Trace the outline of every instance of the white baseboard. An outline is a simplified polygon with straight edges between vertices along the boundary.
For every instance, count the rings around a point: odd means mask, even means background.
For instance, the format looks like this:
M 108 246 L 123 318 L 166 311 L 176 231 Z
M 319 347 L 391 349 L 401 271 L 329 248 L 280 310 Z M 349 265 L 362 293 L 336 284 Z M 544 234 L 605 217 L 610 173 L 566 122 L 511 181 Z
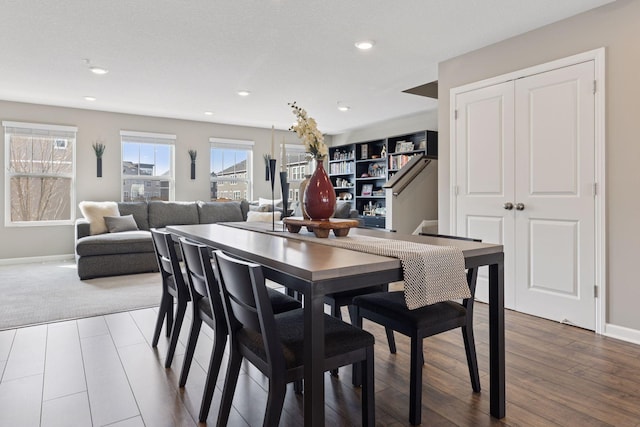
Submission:
M 625 341 L 636 344 L 640 344 L 640 330 L 633 329 L 625 327 L 612 324 L 605 324 L 605 330 L 603 334 L 608 337 L 619 339 Z
M 32 263 L 36 263 L 55 262 L 60 261 L 75 260 L 75 254 L 64 254 L 62 255 L 43 256 L 35 257 L 14 258 L 0 259 L 0 266 L 5 265 L 23 264 Z

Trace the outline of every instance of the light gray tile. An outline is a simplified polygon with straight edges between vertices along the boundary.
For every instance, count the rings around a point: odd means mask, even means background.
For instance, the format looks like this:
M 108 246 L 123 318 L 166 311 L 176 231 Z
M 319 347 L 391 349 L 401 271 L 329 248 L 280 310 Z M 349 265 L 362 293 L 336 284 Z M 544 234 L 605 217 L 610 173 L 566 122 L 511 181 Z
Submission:
M 127 378 L 110 335 L 100 335 L 82 339 L 81 343 L 90 405 L 92 418 L 94 425 L 103 425 L 140 415 L 139 411 Z
M 16 331 L 17 330 L 14 329 L 10 330 L 0 331 L 0 361 L 7 361 L 8 357 L 15 335 Z
M 43 397 L 43 401 L 86 391 L 86 385 L 80 341 L 76 321 L 71 322 L 65 322 L 54 327 L 48 327 Z
M 3 375 L 2 382 L 20 378 L 44 373 L 44 365 L 46 342 L 46 337 L 47 325 L 41 325 L 39 326 L 29 327 L 18 329 L 16 332 L 13 344 Z
M 38 427 L 40 422 L 41 402 L 41 395 L 43 375 L 34 375 L 8 381 L 3 381 L 0 385 L 0 419 L 0 426 Z
M 105 315 L 104 317 L 111 335 L 117 348 L 146 342 L 144 337 L 128 312 Z
M 42 418 L 40 427 L 69 427 L 67 426 L 81 427 L 85 426 L 90 427 L 92 426 L 88 397 L 86 392 L 82 392 L 42 402 Z
M 97 316 L 95 317 L 85 318 L 77 320 L 80 338 L 84 338 L 101 335 L 105 335 L 110 334 L 106 324 L 105 320 L 103 316 Z

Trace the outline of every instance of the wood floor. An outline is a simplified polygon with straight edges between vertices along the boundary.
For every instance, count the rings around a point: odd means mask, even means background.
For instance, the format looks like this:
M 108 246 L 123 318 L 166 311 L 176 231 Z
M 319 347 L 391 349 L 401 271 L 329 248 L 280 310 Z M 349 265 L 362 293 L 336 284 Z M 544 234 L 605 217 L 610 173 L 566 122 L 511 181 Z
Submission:
M 166 339 L 154 350 L 150 346 L 156 309 L 141 310 L 0 332 L 0 427 L 98 426 L 131 427 L 195 426 L 212 341 L 210 331 L 204 326 L 186 389 L 177 389 L 177 382 L 189 325 L 185 327 L 172 369 L 163 369 Z M 521 426 L 640 426 L 640 346 L 598 336 L 591 332 L 513 312 L 506 312 L 507 416 L 502 421 L 489 416 L 487 305 L 477 303 L 475 326 L 482 387 L 482 392 L 476 395 L 471 390 L 460 331 L 453 331 L 424 341 L 426 363 L 423 376 L 423 426 L 487 426 L 498 425 Z M 389 355 L 383 328 L 365 322 L 365 328 L 376 334 L 376 418 L 379 426 L 408 426 L 408 339 L 397 334 L 398 354 Z M 334 427 L 360 425 L 360 393 L 350 385 L 350 371 L 343 368 L 338 379 L 326 376 L 326 424 Z M 229 426 L 261 426 L 266 397 L 266 382 L 257 371 L 245 364 L 239 383 Z M 289 387 L 281 426 L 302 426 L 302 398 Z M 217 391 L 207 425 L 215 425 L 219 396 Z

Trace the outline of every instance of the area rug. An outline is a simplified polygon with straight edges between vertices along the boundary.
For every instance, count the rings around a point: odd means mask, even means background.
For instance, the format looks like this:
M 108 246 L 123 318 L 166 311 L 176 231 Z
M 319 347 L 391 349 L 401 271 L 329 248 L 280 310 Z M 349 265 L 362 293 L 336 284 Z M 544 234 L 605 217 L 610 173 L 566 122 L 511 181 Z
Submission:
M 0 266 L 0 330 L 58 321 L 88 317 L 154 306 L 158 305 L 161 293 L 160 273 L 151 273 L 82 280 L 78 277 L 75 263 L 71 261 L 53 263 L 23 264 Z

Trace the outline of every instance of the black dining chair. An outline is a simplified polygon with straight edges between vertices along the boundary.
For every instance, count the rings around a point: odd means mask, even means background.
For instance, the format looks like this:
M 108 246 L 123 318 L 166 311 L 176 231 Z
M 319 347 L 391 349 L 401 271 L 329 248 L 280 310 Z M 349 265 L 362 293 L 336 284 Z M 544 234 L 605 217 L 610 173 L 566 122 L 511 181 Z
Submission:
M 215 251 L 216 275 L 223 299 L 227 326 L 230 332 L 230 355 L 217 426 L 225 426 L 228 420 L 242 360 L 246 359 L 269 378 L 268 400 L 263 427 L 278 426 L 281 415 L 287 383 L 302 379 L 304 374 L 304 309 L 299 309 L 275 315 L 269 303 L 261 265 L 249 263 L 230 257 L 219 251 Z M 356 362 L 362 369 L 362 426 L 375 426 L 374 381 L 374 338 L 370 333 L 325 314 L 325 355 L 315 355 L 323 358 L 325 371 Z
M 204 391 L 199 414 L 199 422 L 205 422 L 208 415 L 227 339 L 228 332 L 218 285 L 214 276 L 211 249 L 206 246 L 181 238 L 179 241 L 186 272 L 192 304 L 192 322 L 179 381 L 179 388 L 185 386 L 194 355 L 195 349 L 201 328 L 203 322 L 211 328 L 214 334 L 213 346 L 206 378 Z M 279 313 L 300 308 L 301 304 L 295 299 L 273 289 L 268 289 L 268 297 L 274 312 Z
M 352 325 L 355 320 L 355 308 L 353 305 L 353 298 L 357 296 L 381 292 L 388 292 L 388 284 L 383 284 L 357 289 L 327 294 L 324 298 L 324 303 L 330 306 L 330 312 L 332 316 L 342 320 L 342 315 L 341 308 L 347 306 L 349 315 Z M 396 348 L 395 339 L 393 334 L 393 330 L 389 328 L 385 328 L 390 353 L 395 354 L 396 352 Z M 337 369 L 331 371 L 331 374 L 335 376 L 339 374 Z
M 477 268 L 468 268 L 466 277 L 470 289 L 471 297 L 458 302 L 454 301 L 446 301 L 411 310 L 406 306 L 404 291 L 384 292 L 354 297 L 353 302 L 355 309 L 355 324 L 362 328 L 362 319 L 365 318 L 411 338 L 410 363 L 410 397 L 409 420 L 412 425 L 421 424 L 422 382 L 422 368 L 424 361 L 422 343 L 424 338 L 460 327 L 462 331 L 472 388 L 474 392 L 480 392 L 480 383 L 473 331 L 473 311 L 477 274 Z M 438 237 L 475 241 L 479 242 L 480 240 L 456 236 L 432 235 Z
M 171 234 L 165 231 L 157 229 L 151 229 L 152 239 L 162 280 L 162 294 L 152 342 L 152 348 L 157 346 L 162 327 L 166 318 L 166 333 L 170 340 L 165 361 L 165 367 L 170 368 L 177 344 L 187 305 L 190 299 L 189 293 L 177 254 L 175 244 Z M 177 301 L 177 306 L 174 320 L 174 307 Z

